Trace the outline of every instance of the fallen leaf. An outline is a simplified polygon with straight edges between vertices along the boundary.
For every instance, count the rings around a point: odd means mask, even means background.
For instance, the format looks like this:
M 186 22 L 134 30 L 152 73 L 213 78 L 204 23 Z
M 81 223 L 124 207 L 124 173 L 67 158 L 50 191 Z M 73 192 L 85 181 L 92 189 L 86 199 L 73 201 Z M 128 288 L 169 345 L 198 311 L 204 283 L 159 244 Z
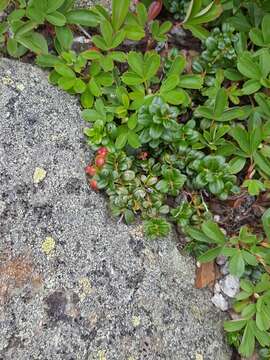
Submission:
M 45 179 L 46 175 L 46 173 L 45 169 L 38 167 L 37 167 L 34 172 L 33 177 L 33 181 L 36 185 L 37 184 L 41 182 Z
M 214 262 L 212 261 L 213 262 L 204 263 L 199 266 L 201 267 L 197 267 L 196 272 L 196 274 L 195 287 L 201 289 L 199 288 L 203 288 L 210 284 L 214 282 L 216 278 L 216 274 Z

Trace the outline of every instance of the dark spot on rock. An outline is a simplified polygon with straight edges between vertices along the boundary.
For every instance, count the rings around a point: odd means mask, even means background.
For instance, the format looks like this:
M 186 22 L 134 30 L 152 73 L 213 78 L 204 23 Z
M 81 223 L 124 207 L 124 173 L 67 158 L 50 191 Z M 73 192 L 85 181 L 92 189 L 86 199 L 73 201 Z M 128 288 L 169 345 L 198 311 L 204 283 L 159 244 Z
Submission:
M 33 207 L 33 213 L 37 220 L 39 222 L 43 220 L 50 220 L 52 217 L 53 209 L 53 205 L 49 204 L 43 204 L 41 205 L 37 205 Z
M 23 184 L 19 184 L 15 186 L 15 190 L 17 195 L 23 195 L 23 196 L 27 194 L 30 190 L 30 186 L 28 184 L 24 183 Z
M 81 244 L 80 241 L 77 241 L 76 244 L 76 249 L 77 253 L 81 248 Z
M 36 125 L 38 121 L 38 119 L 32 116 L 29 116 L 25 118 L 24 126 L 23 128 L 25 136 L 25 142 L 27 146 L 32 147 L 36 144 L 37 140 L 36 131 Z
M 45 299 L 46 307 L 47 305 L 46 310 L 48 317 L 56 321 L 65 320 L 67 319 L 67 316 L 65 312 L 66 310 L 67 303 L 67 299 L 65 295 L 62 291 L 55 291 L 47 297 Z
M 15 106 L 17 99 L 17 97 L 11 97 L 6 105 L 6 107 L 11 114 L 12 115 L 16 114 L 15 113 Z
M 62 149 L 74 151 L 74 146 L 71 144 L 69 139 L 64 139 L 62 140 L 57 142 L 56 145 L 57 148 Z
M 95 207 L 91 200 L 92 199 L 86 199 L 84 203 L 84 208 L 94 208 Z
M 69 195 L 70 194 L 80 195 L 82 189 L 83 183 L 81 179 L 72 177 L 73 178 L 69 178 L 65 186 L 66 191 Z
M 83 334 L 80 336 L 83 341 L 87 342 L 92 341 L 96 338 L 97 334 L 97 329 L 93 329 L 92 331 L 86 334 Z
M 130 236 L 129 243 L 129 244 L 132 249 L 134 254 L 138 257 L 140 256 L 143 250 L 144 248 L 145 250 L 145 246 L 142 240 L 138 240 Z
M 71 300 L 74 305 L 75 305 L 80 302 L 80 298 L 77 293 L 73 292 L 71 296 Z
M 133 275 L 129 276 L 126 277 L 127 284 L 127 287 L 132 289 L 136 289 L 138 288 L 140 283 L 142 283 L 144 276 L 144 272 L 139 272 Z
M 26 117 L 25 120 L 26 123 L 31 126 L 35 125 L 37 123 L 37 119 L 33 117 Z

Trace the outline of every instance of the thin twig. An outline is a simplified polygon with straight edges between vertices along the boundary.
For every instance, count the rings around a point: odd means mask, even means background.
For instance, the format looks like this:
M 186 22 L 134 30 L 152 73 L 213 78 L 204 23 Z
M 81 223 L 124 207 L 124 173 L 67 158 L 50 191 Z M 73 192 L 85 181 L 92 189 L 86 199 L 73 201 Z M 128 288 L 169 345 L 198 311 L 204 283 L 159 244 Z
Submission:
M 81 32 L 83 32 L 85 36 L 89 38 L 90 39 L 92 39 L 91 35 L 80 25 L 77 25 Z

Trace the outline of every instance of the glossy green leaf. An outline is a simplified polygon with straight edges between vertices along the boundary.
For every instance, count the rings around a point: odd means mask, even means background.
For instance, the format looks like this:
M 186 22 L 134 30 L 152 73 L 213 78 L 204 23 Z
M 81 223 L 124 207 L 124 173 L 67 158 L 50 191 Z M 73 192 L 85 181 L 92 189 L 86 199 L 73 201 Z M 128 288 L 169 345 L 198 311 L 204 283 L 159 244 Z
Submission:
M 15 57 L 16 57 L 17 50 L 18 48 L 18 44 L 16 40 L 11 38 L 9 38 L 7 42 L 7 50 L 9 55 Z
M 68 24 L 75 24 L 84 26 L 95 27 L 98 25 L 99 19 L 97 15 L 93 12 L 89 10 L 83 9 L 78 9 L 70 11 L 66 14 L 66 19 Z
M 262 32 L 264 41 L 266 44 L 270 44 L 270 25 L 269 27 L 270 21 L 270 14 L 266 14 L 263 18 L 262 23 Z
M 235 320 L 227 321 L 224 322 L 224 327 L 225 331 L 230 332 L 235 332 L 240 330 L 244 328 L 247 322 L 247 320 L 243 319 L 239 320 Z
M 143 66 L 144 68 L 144 63 L 143 59 L 142 54 L 132 51 L 131 53 L 130 51 L 127 57 L 127 60 L 130 67 L 135 73 L 141 77 L 143 77 L 144 73 Z
M 143 79 L 137 74 L 133 72 L 125 72 L 122 77 L 123 82 L 128 85 L 132 86 L 133 85 L 139 85 L 139 84 L 143 83 Z
M 224 111 L 228 104 L 228 97 L 225 89 L 223 88 L 222 88 L 218 90 L 215 100 L 214 111 L 214 116 L 217 117 L 221 117 Z
M 269 176 L 270 176 L 270 161 L 266 158 L 258 151 L 254 153 L 253 156 L 256 166 L 264 173 Z
M 49 54 L 45 54 L 47 55 L 41 55 L 37 56 L 36 61 L 37 65 L 43 67 L 49 67 L 47 68 L 53 67 L 58 64 L 61 64 L 62 61 L 57 56 Z
M 183 75 L 180 77 L 179 86 L 184 88 L 191 89 L 199 89 L 202 87 L 203 83 L 203 77 L 200 75 L 193 75 L 187 74 L 189 75 Z
M 0 10 L 1 12 L 5 10 L 8 5 L 10 1 L 11 0 L 0 0 Z
M 60 27 L 65 25 L 66 21 L 66 19 L 64 15 L 57 11 L 50 13 L 46 15 L 46 20 L 50 23 L 56 26 Z
M 38 33 L 32 32 L 31 33 L 22 35 L 24 36 L 17 37 L 17 41 L 24 46 L 32 51 L 37 54 L 47 54 L 48 52 L 48 47 L 47 42 L 44 36 Z
M 165 93 L 174 89 L 175 89 L 179 82 L 179 77 L 176 75 L 172 75 L 170 76 L 162 82 L 162 84 L 160 88 L 160 94 Z
M 249 137 L 247 131 L 242 127 L 240 126 L 236 126 L 231 130 L 230 134 L 238 144 L 243 151 L 247 154 L 249 154 L 251 153 L 250 146 Z
M 140 147 L 141 145 L 141 143 L 139 137 L 135 132 L 131 131 L 128 133 L 128 137 L 127 139 L 128 143 L 131 147 L 135 148 L 135 149 Z
M 112 3 L 112 25 L 115 31 L 119 30 L 125 20 L 126 16 L 127 16 L 130 3 L 130 0 L 113 0 Z
M 162 95 L 162 96 L 167 103 L 174 105 L 178 105 L 183 104 L 185 107 L 190 101 L 190 99 L 188 95 L 183 89 L 177 88 L 176 90 L 172 90 L 167 92 L 163 92 Z
M 160 57 L 158 54 L 154 53 L 147 57 L 147 58 L 144 65 L 144 78 L 146 79 L 150 79 L 155 76 L 160 66 Z
M 123 132 L 119 134 L 116 139 L 115 145 L 117 149 L 121 149 L 124 148 L 128 140 L 128 134 L 127 132 Z
M 229 162 L 230 170 L 230 174 L 236 174 L 240 172 L 244 167 L 246 163 L 246 159 L 241 157 L 233 157 Z
M 54 12 L 62 6 L 65 1 L 66 0 L 47 0 L 47 14 L 52 13 Z
M 266 234 L 269 241 L 270 241 L 270 209 L 267 209 L 264 213 L 262 217 L 262 221 L 265 234 Z
M 186 65 L 186 61 L 184 56 L 182 55 L 178 55 L 174 60 L 167 75 L 167 77 L 170 77 L 171 75 L 175 75 L 179 76 L 183 71 Z
M 64 50 L 68 50 L 71 48 L 73 41 L 73 34 L 69 27 L 68 26 L 64 27 L 63 26 L 61 27 L 56 27 L 55 29 L 56 33 L 56 37 L 60 44 L 62 49 Z
M 209 262 L 214 260 L 220 255 L 222 251 L 222 247 L 216 247 L 214 248 L 209 250 L 200 256 L 198 257 L 198 261 L 202 263 L 204 263 Z
M 225 235 L 224 234 L 220 229 L 218 225 L 214 222 L 210 220 L 202 223 L 202 230 L 206 236 L 207 236 L 215 243 L 223 245 L 225 243 L 226 239 Z
M 207 243 L 209 244 L 214 243 L 212 239 L 207 236 L 201 231 L 195 228 L 191 227 L 186 227 L 185 230 L 186 232 L 191 238 L 196 240 L 200 242 Z
M 64 64 L 57 64 L 56 66 L 55 64 L 55 69 L 57 73 L 64 77 L 69 78 L 75 78 L 76 76 L 73 70 L 66 65 Z
M 242 54 L 240 56 L 238 60 L 237 67 L 240 72 L 248 78 L 253 79 L 260 80 L 262 76 L 261 70 L 260 70 L 259 66 L 252 57 L 250 53 L 246 51 Z
M 240 354 L 246 357 L 250 357 L 253 354 L 255 346 L 255 338 L 253 328 L 252 320 L 248 320 L 247 324 L 245 328 L 241 343 L 239 349 Z
M 241 252 L 237 253 L 239 254 L 236 254 L 232 257 L 231 258 L 229 262 L 229 269 L 231 274 L 236 276 L 240 278 L 243 274 L 245 270 L 245 263 Z
M 107 46 L 110 48 L 112 44 L 113 34 L 113 30 L 111 25 L 110 22 L 104 19 L 105 20 L 102 20 L 100 24 L 101 34 Z

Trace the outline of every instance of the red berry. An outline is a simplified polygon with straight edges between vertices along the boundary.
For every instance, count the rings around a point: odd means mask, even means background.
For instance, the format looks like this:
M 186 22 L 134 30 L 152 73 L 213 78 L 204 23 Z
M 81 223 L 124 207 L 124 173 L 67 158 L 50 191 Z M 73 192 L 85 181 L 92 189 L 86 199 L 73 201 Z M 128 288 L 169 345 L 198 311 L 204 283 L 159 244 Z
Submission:
M 95 162 L 96 166 L 100 168 L 103 167 L 104 163 L 105 165 L 105 160 L 104 156 L 98 155 L 95 160 Z
M 90 183 L 89 182 L 91 188 L 96 191 L 98 190 L 97 181 L 95 180 L 91 180 Z
M 87 175 L 92 176 L 94 176 L 96 173 L 96 168 L 94 166 L 90 165 L 89 165 L 85 167 L 85 171 Z
M 104 157 L 107 155 L 108 151 L 109 150 L 105 147 L 100 147 L 102 148 L 99 148 L 97 152 L 99 156 L 100 155 Z
M 138 156 L 138 158 L 142 160 L 146 160 L 147 159 L 149 155 L 148 152 L 145 151 L 141 152 Z

